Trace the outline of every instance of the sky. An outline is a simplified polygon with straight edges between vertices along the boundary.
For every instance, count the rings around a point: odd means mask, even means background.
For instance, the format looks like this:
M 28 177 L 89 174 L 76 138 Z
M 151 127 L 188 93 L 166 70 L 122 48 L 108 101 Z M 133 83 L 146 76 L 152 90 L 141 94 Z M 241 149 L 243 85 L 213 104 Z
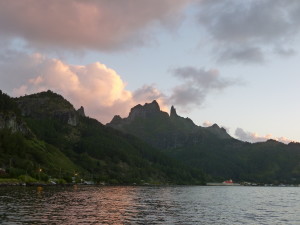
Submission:
M 296 0 L 110 0 L 21 0 L 0 0 L 0 89 L 11 96 L 16 97 L 48 90 L 61 94 L 77 108 L 83 106 L 87 115 L 97 119 L 104 124 L 110 121 L 115 114 L 125 118 L 133 106 L 157 100 L 162 110 L 168 111 L 173 104 L 179 115 L 190 118 L 199 126 L 210 126 L 215 123 L 225 128 L 230 135 L 243 141 L 258 142 L 273 139 L 286 143 L 293 141 L 300 142 L 300 93 L 299 58 L 300 44 L 300 1 Z

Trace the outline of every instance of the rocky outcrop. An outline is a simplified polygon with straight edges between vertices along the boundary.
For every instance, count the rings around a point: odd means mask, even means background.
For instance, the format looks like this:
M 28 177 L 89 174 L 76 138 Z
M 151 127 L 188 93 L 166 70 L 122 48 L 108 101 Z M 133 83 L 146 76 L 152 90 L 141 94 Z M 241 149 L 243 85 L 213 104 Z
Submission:
M 219 137 L 219 138 L 226 139 L 229 137 L 230 137 L 226 130 L 227 129 L 222 128 L 224 127 L 220 127 L 216 124 L 213 124 L 212 126 L 205 128 L 208 130 L 212 133 Z
M 56 94 L 51 91 L 46 91 L 48 92 L 43 92 L 36 94 L 22 97 L 15 99 L 21 111 L 22 116 L 27 117 L 32 117 L 38 119 L 45 119 L 49 118 L 56 119 L 64 123 L 66 123 L 72 126 L 77 126 L 79 122 L 79 116 L 85 116 L 84 108 L 82 107 L 76 111 L 72 105 L 60 95 Z
M 118 124 L 122 122 L 122 118 L 118 115 L 115 115 L 110 123 L 113 124 Z
M 129 116 L 126 118 L 122 118 L 118 115 L 114 116 L 110 123 L 106 125 L 109 126 L 119 130 L 122 130 L 126 132 L 123 128 L 126 125 L 130 125 L 131 123 L 135 123 L 135 121 L 140 120 L 154 120 L 163 118 L 164 119 L 169 119 L 169 117 L 168 113 L 161 111 L 158 103 L 154 100 L 153 102 L 142 105 L 139 104 L 134 107 L 130 110 Z
M 131 121 L 137 118 L 147 118 L 159 115 L 163 113 L 164 114 L 166 113 L 161 111 L 159 106 L 157 102 L 157 101 L 154 100 L 152 103 L 147 103 L 144 105 L 143 106 L 141 105 L 140 104 L 132 108 L 127 119 Z
M 77 114 L 82 117 L 85 117 L 85 112 L 83 106 L 82 106 L 77 110 Z

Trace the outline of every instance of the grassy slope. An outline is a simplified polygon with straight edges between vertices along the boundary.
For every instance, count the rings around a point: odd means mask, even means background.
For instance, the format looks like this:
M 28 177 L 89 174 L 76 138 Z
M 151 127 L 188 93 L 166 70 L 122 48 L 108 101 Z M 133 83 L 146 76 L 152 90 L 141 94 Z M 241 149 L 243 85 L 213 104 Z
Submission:
M 36 178 L 41 177 L 47 179 L 47 175 L 58 176 L 60 171 L 63 171 L 60 176 L 72 176 L 73 172 L 79 170 L 79 167 L 77 166 L 71 161 L 61 152 L 57 148 L 35 138 L 31 139 L 26 138 L 19 133 L 11 133 L 11 131 L 6 129 L 0 130 L 0 165 L 8 170 L 11 177 L 17 177 L 24 174 L 28 174 Z M 39 169 L 42 169 L 42 172 L 39 172 Z

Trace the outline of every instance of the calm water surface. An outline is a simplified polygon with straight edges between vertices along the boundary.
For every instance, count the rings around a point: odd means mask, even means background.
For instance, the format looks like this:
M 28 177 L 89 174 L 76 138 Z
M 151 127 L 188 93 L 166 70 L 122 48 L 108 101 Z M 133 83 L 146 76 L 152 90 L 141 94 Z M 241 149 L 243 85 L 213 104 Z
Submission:
M 0 187 L 0 224 L 226 224 L 230 225 L 235 224 L 291 224 L 300 225 L 300 188 L 294 187 L 221 187 L 185 186 L 155 187 L 98 187 L 78 186 L 77 188 L 71 187 L 44 187 L 42 191 L 32 187 Z

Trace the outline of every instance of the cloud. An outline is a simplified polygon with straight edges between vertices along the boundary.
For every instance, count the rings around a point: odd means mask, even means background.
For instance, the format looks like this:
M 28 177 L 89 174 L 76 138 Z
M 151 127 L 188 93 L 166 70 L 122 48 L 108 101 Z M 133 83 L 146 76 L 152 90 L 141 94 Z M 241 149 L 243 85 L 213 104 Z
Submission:
M 152 101 L 160 98 L 165 96 L 158 90 L 158 89 L 153 86 L 155 85 L 145 85 L 140 88 L 134 91 L 133 95 L 133 99 L 137 101 L 146 100 L 147 102 L 151 102 Z
M 166 98 L 165 94 L 164 94 L 156 88 L 154 84 L 150 85 L 144 85 L 133 92 L 133 100 L 136 102 L 142 103 L 145 102 L 151 102 L 154 100 L 156 100 L 160 106 L 161 110 L 166 111 L 168 111 L 168 105 L 166 102 Z
M 46 57 L 38 53 L 30 55 L 19 53 L 10 52 L 0 58 L 0 89 L 15 96 L 34 93 L 50 89 L 62 95 L 78 108 L 83 105 L 88 115 L 96 118 L 102 122 L 109 122 L 116 112 L 123 117 L 127 115 L 131 107 L 137 104 L 146 102 L 151 98 L 160 99 L 161 95 L 158 90 L 149 86 L 145 86 L 133 93 L 126 89 L 126 85 L 117 72 L 101 63 L 97 62 L 87 65 L 70 65 L 58 59 Z
M 172 94 L 169 98 L 168 102 L 171 102 L 171 104 L 184 108 L 185 111 L 189 110 L 190 105 L 200 105 L 204 102 L 205 98 L 205 95 L 203 91 L 201 90 L 199 90 L 195 87 L 190 87 L 186 84 L 182 84 L 184 85 L 177 86 L 173 89 L 173 93 Z
M 270 139 L 271 139 L 287 144 L 291 142 L 293 142 L 293 140 L 291 140 L 285 137 L 274 137 L 270 134 L 263 136 L 258 135 L 257 133 L 253 133 L 251 132 L 245 131 L 241 128 L 237 128 L 235 132 L 236 137 L 241 140 L 243 141 L 252 142 L 250 143 L 257 142 L 264 142 Z
M 41 49 L 65 48 L 74 50 L 79 49 L 105 50 L 108 51 L 138 45 L 142 45 L 149 41 L 151 37 L 147 31 L 157 25 L 169 28 L 179 21 L 183 7 L 190 1 L 188 0 L 126 0 L 116 0 L 112 1 L 104 0 L 70 0 L 66 1 L 56 0 L 10 0 L 8 1 L 0 1 L 0 26 L 1 40 L 6 41 L 14 39 L 20 39 L 26 42 L 30 46 Z
M 198 22 L 210 37 L 215 46 L 214 50 L 218 48 L 217 54 L 224 59 L 224 51 L 228 59 L 231 57 L 233 61 L 240 60 L 242 62 L 248 62 L 261 63 L 261 59 L 265 57 L 267 51 L 276 47 L 284 48 L 299 37 L 300 25 L 300 2 L 296 0 L 289 0 L 288 2 L 283 0 L 266 0 L 262 1 L 252 0 L 243 1 L 227 0 L 203 0 L 199 4 Z M 246 55 L 240 53 L 247 53 Z M 236 57 L 239 55 L 243 57 Z
M 247 48 L 228 48 L 226 49 L 222 52 L 220 52 L 220 55 L 218 59 L 219 62 L 238 62 L 236 61 L 247 63 L 261 63 L 265 62 L 264 54 L 260 48 L 258 47 L 251 47 Z
M 291 34 L 291 22 L 289 21 L 291 10 L 290 4 L 286 4 L 286 1 L 278 0 L 267 0 L 263 1 L 251 0 L 246 1 L 224 0 L 217 0 L 201 5 L 204 7 L 200 12 L 198 21 L 204 25 L 215 39 L 228 42 L 245 42 L 249 41 L 262 42 L 270 41 L 285 37 L 287 35 Z M 297 4 L 294 0 L 288 2 Z
M 183 67 L 172 70 L 174 76 L 178 78 L 183 82 L 179 85 L 173 88 L 171 96 L 168 98 L 168 102 L 177 106 L 186 107 L 193 105 L 201 105 L 204 101 L 207 95 L 212 91 L 221 91 L 225 89 L 230 86 L 238 84 L 238 80 L 226 79 L 221 77 L 218 70 L 213 69 L 209 70 L 206 70 L 202 68 L 198 69 L 194 67 Z
M 188 110 L 191 105 L 200 105 L 204 102 L 207 95 L 212 91 L 221 91 L 228 87 L 239 83 L 235 80 L 222 78 L 217 70 L 211 70 L 199 69 L 192 67 L 186 67 L 178 68 L 173 70 L 173 75 L 179 79 L 181 83 L 173 88 L 170 95 L 166 95 L 156 88 L 154 84 L 150 85 L 145 85 L 134 91 L 130 91 L 126 89 L 126 85 L 117 72 L 103 64 L 99 62 L 92 63 L 87 65 L 71 65 L 59 59 L 47 57 L 39 53 L 30 54 L 9 50 L 0 52 L 0 88 L 5 92 L 15 96 L 45 91 L 49 89 L 62 95 L 72 103 L 77 108 L 84 106 L 88 115 L 96 118 L 102 122 L 108 122 L 116 113 L 122 116 L 127 116 L 130 108 L 136 105 L 157 100 L 162 110 L 167 111 L 171 104 L 178 106 L 183 110 Z
M 205 121 L 205 123 L 204 121 L 202 125 L 205 127 L 209 127 L 213 125 L 214 124 L 209 121 Z
M 190 85 L 195 84 L 203 89 L 223 89 L 228 86 L 230 85 L 231 81 L 221 78 L 218 70 L 214 69 L 208 70 L 202 69 L 204 68 L 198 69 L 194 67 L 182 67 L 173 70 L 173 74 L 174 76 L 186 81 L 187 83 L 192 84 Z
M 284 57 L 288 57 L 296 55 L 296 51 L 293 49 L 289 48 L 289 49 L 282 48 L 278 47 L 280 48 L 275 48 L 274 51 L 274 53 Z

